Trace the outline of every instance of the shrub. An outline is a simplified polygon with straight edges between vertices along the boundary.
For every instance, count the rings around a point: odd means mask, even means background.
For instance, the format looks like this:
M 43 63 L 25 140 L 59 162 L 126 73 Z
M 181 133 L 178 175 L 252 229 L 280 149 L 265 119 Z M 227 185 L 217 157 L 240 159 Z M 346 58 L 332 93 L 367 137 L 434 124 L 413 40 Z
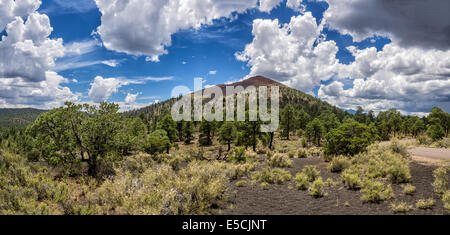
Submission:
M 50 214 L 55 215 L 60 215 L 65 213 L 63 205 L 69 198 L 69 188 L 67 183 L 55 181 L 46 168 L 32 163 L 26 162 L 26 158 L 7 152 L 0 151 L 0 214 L 5 215 L 46 215 Z
M 414 194 L 416 191 L 416 187 L 410 184 L 407 184 L 403 186 L 403 192 L 407 195 L 414 195 Z
M 329 163 L 327 162 L 331 162 L 334 157 L 333 155 L 329 155 L 324 153 L 320 153 L 322 154 L 320 155 L 323 161 Z
M 311 182 L 315 181 L 319 177 L 321 176 L 320 171 L 318 171 L 316 167 L 311 165 L 310 165 L 303 167 L 302 173 L 306 175 L 308 177 L 308 181 Z
M 242 187 L 246 186 L 247 182 L 248 181 L 242 180 L 235 183 L 237 184 L 234 184 L 238 187 Z
M 144 144 L 143 148 L 146 153 L 151 154 L 153 155 L 162 153 L 167 152 L 167 149 L 169 149 L 171 145 L 169 137 L 167 136 L 167 132 L 164 130 L 157 130 L 150 134 L 150 135 L 146 140 Z
M 245 150 L 246 150 L 245 147 L 239 147 L 234 150 L 234 155 L 231 156 L 227 159 L 230 161 L 236 163 L 245 163 L 247 159 L 246 153 Z
M 249 175 L 249 173 L 254 171 L 258 165 L 258 163 L 244 163 L 246 164 L 242 164 L 236 165 L 234 166 L 232 171 L 231 172 L 230 178 L 233 180 L 235 180 L 247 175 Z
M 360 177 L 360 176 L 362 172 L 360 168 L 356 165 L 355 165 L 350 168 L 343 171 L 341 175 L 341 178 L 343 182 L 346 187 L 352 190 L 357 190 L 361 188 L 362 186 L 362 181 Z
M 256 172 L 253 173 L 252 178 L 253 179 L 259 182 L 265 182 L 271 184 L 282 184 L 286 181 L 287 181 L 291 180 L 292 176 L 289 172 L 282 169 L 276 168 L 275 169 L 269 168 L 265 168 L 260 171 Z
M 298 189 L 301 190 L 306 190 L 308 187 L 310 183 L 308 180 L 308 176 L 306 174 L 302 173 L 298 173 L 295 178 L 295 181 Z
M 341 156 L 339 156 L 332 159 L 328 167 L 328 170 L 331 172 L 340 172 L 346 169 L 351 166 L 351 161 L 346 158 L 347 157 Z
M 322 197 L 325 195 L 324 188 L 324 183 L 321 177 L 320 177 L 313 182 L 308 190 L 311 196 L 315 197 L 317 198 Z
M 411 180 L 411 175 L 409 167 L 405 161 L 401 159 L 397 158 L 394 158 L 389 161 L 389 166 L 387 170 L 387 176 L 392 182 L 397 183 L 404 183 L 409 182 L 410 178 Z
M 301 140 L 301 147 L 303 148 L 307 148 L 308 146 L 308 144 L 306 138 L 303 137 Z
M 364 187 L 361 190 L 362 195 L 361 200 L 365 202 L 377 203 L 381 201 L 387 200 L 393 197 L 393 195 L 392 188 L 389 186 L 385 188 L 383 183 L 378 181 L 372 180 L 368 180 L 364 183 Z
M 447 191 L 443 194 L 442 199 L 444 206 L 444 208 L 450 211 L 450 190 Z
M 395 204 L 393 203 L 391 204 L 391 208 L 394 212 L 395 213 L 406 213 L 412 210 L 413 208 L 413 206 L 409 205 L 405 202 L 403 202 L 399 204 Z
M 103 185 L 89 195 L 90 200 L 89 203 L 94 203 L 100 205 L 95 214 L 111 214 L 156 215 L 163 214 L 167 215 L 188 214 L 207 214 L 211 213 L 211 209 L 217 205 L 225 202 L 225 191 L 226 193 L 231 167 L 225 163 L 216 162 L 212 163 L 195 161 L 188 164 L 188 166 L 176 173 L 169 165 L 164 164 L 150 168 L 139 176 L 134 176 L 128 172 L 119 170 L 117 175 L 113 178 L 106 180 Z
M 428 209 L 432 209 L 434 207 L 435 203 L 434 199 L 431 198 L 426 200 L 422 199 L 418 200 L 416 204 L 416 207 L 419 209 L 424 209 L 424 210 Z
M 433 172 L 434 180 L 433 187 L 434 185 L 434 191 L 438 194 L 444 194 L 448 189 L 448 184 L 447 169 L 443 167 L 440 167 Z
M 408 149 L 407 151 L 407 146 L 402 144 L 397 140 L 393 140 L 389 146 L 390 149 L 395 153 L 399 154 L 403 157 L 405 158 L 409 156 Z
M 375 131 L 370 128 L 364 124 L 359 123 L 355 121 L 353 122 L 343 124 L 336 129 L 331 130 L 325 137 L 327 141 L 325 148 L 325 155 L 348 155 L 353 156 L 359 153 L 366 151 L 366 148 L 376 140 Z
M 283 168 L 286 167 L 290 167 L 293 165 L 293 161 L 289 159 L 290 158 L 285 155 L 281 154 L 275 154 L 266 161 L 267 165 L 273 167 L 279 167 Z
M 302 148 L 303 149 L 299 149 L 297 153 L 298 158 L 307 158 L 307 154 L 306 150 Z
M 331 187 L 331 186 L 335 186 L 339 185 L 339 182 L 337 181 L 333 181 L 333 179 L 329 178 L 328 178 L 326 182 L 326 186 Z
M 432 140 L 424 136 L 418 136 L 416 139 L 417 142 L 421 145 L 430 145 L 432 142 Z
M 295 150 L 291 150 L 290 152 L 289 150 L 288 157 L 292 159 L 293 158 L 294 158 L 296 154 Z
M 434 125 L 430 125 L 427 131 L 428 136 L 434 141 L 437 141 L 443 139 L 445 136 L 445 132 L 443 128 L 440 124 L 432 124 Z

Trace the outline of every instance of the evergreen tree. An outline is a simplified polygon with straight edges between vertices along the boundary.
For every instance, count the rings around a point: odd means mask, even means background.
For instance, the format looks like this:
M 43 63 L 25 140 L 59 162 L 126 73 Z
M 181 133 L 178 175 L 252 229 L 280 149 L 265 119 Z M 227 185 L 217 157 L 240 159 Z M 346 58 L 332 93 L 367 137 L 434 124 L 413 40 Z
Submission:
M 297 113 L 296 120 L 296 128 L 301 130 L 305 130 L 306 128 L 306 127 L 311 120 L 311 116 L 302 109 Z
M 294 108 L 291 106 L 293 105 L 287 104 L 281 112 L 281 122 L 282 136 L 286 138 L 288 141 L 290 138 L 290 134 L 294 129 Z
M 321 141 L 325 133 L 325 128 L 320 120 L 316 118 L 317 119 L 315 119 L 307 125 L 306 130 L 306 135 L 310 142 L 316 143 L 318 147 L 319 146 L 321 145 Z
M 202 146 L 208 146 L 212 145 L 212 137 L 214 126 L 214 124 L 205 120 L 204 120 L 200 123 L 199 132 L 200 130 L 199 143 Z
M 184 126 L 183 137 L 185 144 L 190 144 L 191 142 L 194 138 L 193 133 L 194 135 L 194 126 L 193 122 L 184 122 Z
M 178 137 L 178 132 L 176 128 L 177 127 L 177 123 L 173 120 L 170 114 L 166 114 L 158 124 L 157 129 L 166 131 L 168 137 L 171 143 L 173 143 L 177 141 Z
M 221 127 L 219 131 L 219 139 L 220 143 L 225 144 L 227 144 L 228 148 L 227 152 L 231 150 L 231 144 L 234 140 L 236 137 L 236 128 L 234 123 L 230 122 L 225 122 Z

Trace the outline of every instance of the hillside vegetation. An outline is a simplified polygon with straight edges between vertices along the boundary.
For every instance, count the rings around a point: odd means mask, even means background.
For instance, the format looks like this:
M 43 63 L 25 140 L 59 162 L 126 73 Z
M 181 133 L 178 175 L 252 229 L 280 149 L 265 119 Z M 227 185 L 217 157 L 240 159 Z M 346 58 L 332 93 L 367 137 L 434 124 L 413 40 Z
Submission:
M 369 214 L 378 212 L 372 205 L 379 205 L 393 213 L 428 213 L 426 209 L 441 214 L 450 209 L 450 192 L 448 188 L 448 168 L 430 169 L 413 165 L 406 146 L 401 145 L 396 139 L 407 137 L 416 139 L 417 144 L 449 148 L 450 115 L 436 106 L 425 118 L 403 116 L 395 108 L 375 115 L 372 111 L 366 112 L 361 108 L 353 115 L 296 90 L 281 86 L 280 130 L 272 133 L 259 132 L 262 121 L 226 122 L 209 122 L 205 120 L 198 122 L 174 121 L 168 112 L 175 99 L 122 115 L 117 104 L 102 103 L 98 106 L 67 103 L 62 107 L 43 113 L 24 130 L 11 130 L 0 133 L 0 214 L 209 214 L 232 213 L 241 202 L 232 200 L 245 192 L 244 200 L 257 192 L 262 194 L 255 198 L 273 198 L 282 191 L 298 199 L 305 198 L 310 204 L 338 196 L 344 205 L 337 213 L 343 213 L 354 204 Z M 260 77 L 244 81 L 244 84 L 278 84 Z M 320 211 L 333 210 L 319 202 Z M 281 202 L 275 198 L 269 208 Z M 379 141 L 389 141 L 388 145 L 380 145 Z

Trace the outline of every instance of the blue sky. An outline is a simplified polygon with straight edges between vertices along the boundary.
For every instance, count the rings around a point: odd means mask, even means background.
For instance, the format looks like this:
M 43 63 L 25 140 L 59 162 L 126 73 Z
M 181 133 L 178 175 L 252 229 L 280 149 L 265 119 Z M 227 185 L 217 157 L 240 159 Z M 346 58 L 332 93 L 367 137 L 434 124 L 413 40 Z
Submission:
M 37 10 L 30 7 L 30 11 L 48 16 L 52 30 L 47 39 L 55 41 L 62 38 L 65 54 L 51 57 L 56 63 L 46 69 L 63 78 L 55 86 L 61 94 L 69 94 L 79 102 L 97 102 L 104 99 L 110 102 L 123 103 L 127 96 L 134 95 L 130 108 L 138 108 L 156 101 L 170 98 L 172 87 L 183 85 L 193 88 L 193 78 L 202 77 L 206 86 L 235 81 L 255 75 L 264 75 L 316 96 L 342 108 L 351 110 L 360 105 L 377 111 L 394 107 L 411 114 L 424 114 L 437 104 L 448 110 L 449 106 L 449 94 L 446 88 L 449 84 L 448 67 L 438 64 L 437 60 L 449 60 L 449 43 L 444 40 L 426 38 L 428 31 L 419 36 L 421 28 L 417 28 L 415 35 L 403 28 L 421 27 L 414 21 L 396 20 L 396 13 L 386 12 L 373 1 L 359 2 L 327 0 L 319 1 L 265 0 L 269 9 L 263 9 L 263 1 L 252 0 L 255 4 L 233 0 L 213 2 L 211 12 L 204 11 L 199 4 L 195 6 L 179 6 L 178 12 L 183 12 L 183 7 L 198 13 L 191 23 L 189 18 L 177 20 L 170 10 L 149 9 L 158 4 L 180 3 L 178 0 L 162 1 L 154 0 L 140 4 L 146 11 L 140 12 L 132 3 L 114 8 L 115 12 L 108 12 L 113 3 L 102 0 L 83 0 L 79 1 L 59 0 L 44 0 Z M 20 97 L 11 98 L 6 96 L 2 102 L 0 94 L 0 106 L 30 106 L 43 107 L 58 104 L 55 100 L 41 105 L 28 101 L 19 103 Z M 427 94 L 424 101 L 415 101 L 409 97 L 419 91 Z M 429 58 L 422 64 L 409 57 L 415 54 Z M 277 44 L 263 38 L 270 32 Z M 438 71 L 440 77 L 431 76 L 428 69 Z M 286 54 L 286 61 L 277 61 L 279 54 Z M 358 4 L 368 4 L 367 9 L 357 10 Z M 319 48 L 328 51 L 321 58 Z M 296 48 L 294 52 L 289 49 L 275 53 L 282 48 Z M 9 36 L 6 29 L 1 28 L 3 36 Z M 43 95 L 42 100 L 57 99 Z M 304 48 L 311 39 L 315 44 Z M 5 20 L 5 24 L 13 22 L 12 17 Z M 21 15 L 25 22 L 29 21 L 26 15 Z M 448 26 L 433 24 L 440 29 Z M 169 24 L 165 25 L 162 19 L 168 19 Z M 332 62 L 326 55 L 338 60 Z M 291 5 L 301 3 L 298 8 Z M 312 32 L 295 31 L 300 29 Z M 392 90 L 382 89 L 391 86 Z M 380 18 L 372 17 L 376 13 Z M 70 91 L 62 92 L 67 87 Z M 427 82 L 421 85 L 418 81 Z M 244 59 L 237 57 L 242 54 Z
M 183 85 L 193 88 L 193 77 L 203 77 L 208 85 L 222 84 L 231 81 L 237 81 L 249 74 L 249 69 L 245 63 L 235 59 L 234 53 L 244 50 L 245 45 L 252 42 L 252 23 L 254 19 L 277 19 L 282 23 L 289 23 L 291 17 L 302 14 L 286 7 L 285 2 L 267 14 L 255 9 L 237 15 L 237 19 L 231 21 L 227 19 L 215 20 L 214 24 L 205 26 L 198 30 L 193 29 L 183 30 L 172 35 L 173 45 L 167 48 L 169 53 L 160 57 L 160 62 L 156 63 L 145 61 L 145 56 L 132 56 L 107 50 L 102 46 L 89 53 L 76 58 L 78 61 L 116 60 L 121 62 L 117 67 L 111 67 L 103 64 L 99 64 L 81 68 L 68 69 L 58 72 L 65 77 L 78 80 L 79 84 L 69 84 L 71 91 L 82 92 L 86 98 L 82 101 L 88 101 L 87 92 L 93 79 L 97 76 L 101 76 L 105 78 L 116 77 L 136 78 L 141 77 L 174 77 L 168 81 L 152 82 L 140 85 L 130 85 L 110 97 L 109 101 L 118 102 L 124 100 L 127 93 L 141 92 L 143 97 L 150 97 L 164 100 L 170 98 L 171 89 L 178 85 Z M 65 8 L 60 1 L 49 0 L 44 2 L 39 11 L 44 12 L 49 16 L 54 30 L 51 37 L 56 38 L 63 38 L 66 45 L 72 42 L 87 41 L 95 38 L 92 34 L 101 23 L 101 14 L 93 1 L 85 0 L 84 5 L 92 6 L 80 9 Z M 353 45 L 363 49 L 373 45 L 380 49 L 390 40 L 383 38 L 379 38 L 373 43 L 368 39 L 360 43 L 353 43 L 351 36 L 344 36 L 336 31 L 325 29 L 324 32 L 327 36 L 327 40 L 335 40 L 340 50 L 337 57 L 342 63 L 349 63 L 355 60 L 345 47 Z M 328 8 L 328 4 L 324 2 L 307 2 L 306 6 L 320 24 L 324 11 Z M 57 61 L 63 63 L 68 60 L 64 58 Z M 216 71 L 215 75 L 209 74 L 210 71 Z M 329 84 L 332 80 L 322 83 Z M 316 96 L 319 86 L 315 90 Z

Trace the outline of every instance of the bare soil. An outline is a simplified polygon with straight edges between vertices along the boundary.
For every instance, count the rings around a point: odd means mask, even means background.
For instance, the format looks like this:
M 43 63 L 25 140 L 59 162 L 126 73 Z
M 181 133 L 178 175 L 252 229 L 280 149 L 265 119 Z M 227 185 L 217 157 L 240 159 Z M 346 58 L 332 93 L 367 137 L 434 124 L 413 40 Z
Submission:
M 342 215 L 389 215 L 394 214 L 390 207 L 392 202 L 398 203 L 402 202 L 406 202 L 414 207 L 418 199 L 423 199 L 434 198 L 436 203 L 434 208 L 431 210 L 414 209 L 406 214 L 420 215 L 440 215 L 449 213 L 443 207 L 442 201 L 433 192 L 433 171 L 438 167 L 430 165 L 423 165 L 416 162 L 411 162 L 411 169 L 412 179 L 411 184 L 416 187 L 416 193 L 412 196 L 404 195 L 402 185 L 392 185 L 395 195 L 395 199 L 379 203 L 364 203 L 360 200 L 361 192 L 349 190 L 340 182 L 338 186 L 326 187 L 327 196 L 316 199 L 309 195 L 307 191 L 299 191 L 295 186 L 295 182 L 291 181 L 281 185 L 271 185 L 264 190 L 259 184 L 252 185 L 249 183 L 243 187 L 238 187 L 235 185 L 236 181 L 231 183 L 228 197 L 232 206 L 226 209 L 222 209 L 220 213 L 228 215 Z M 292 173 L 293 177 L 307 165 L 315 165 L 321 172 L 324 181 L 331 177 L 334 181 L 340 181 L 340 174 L 327 172 L 327 164 L 318 157 L 303 159 L 294 159 L 294 165 L 287 169 Z
M 408 150 L 411 155 L 419 157 L 428 158 L 438 160 L 450 160 L 450 149 L 440 148 L 432 148 L 420 147 L 416 147 Z

